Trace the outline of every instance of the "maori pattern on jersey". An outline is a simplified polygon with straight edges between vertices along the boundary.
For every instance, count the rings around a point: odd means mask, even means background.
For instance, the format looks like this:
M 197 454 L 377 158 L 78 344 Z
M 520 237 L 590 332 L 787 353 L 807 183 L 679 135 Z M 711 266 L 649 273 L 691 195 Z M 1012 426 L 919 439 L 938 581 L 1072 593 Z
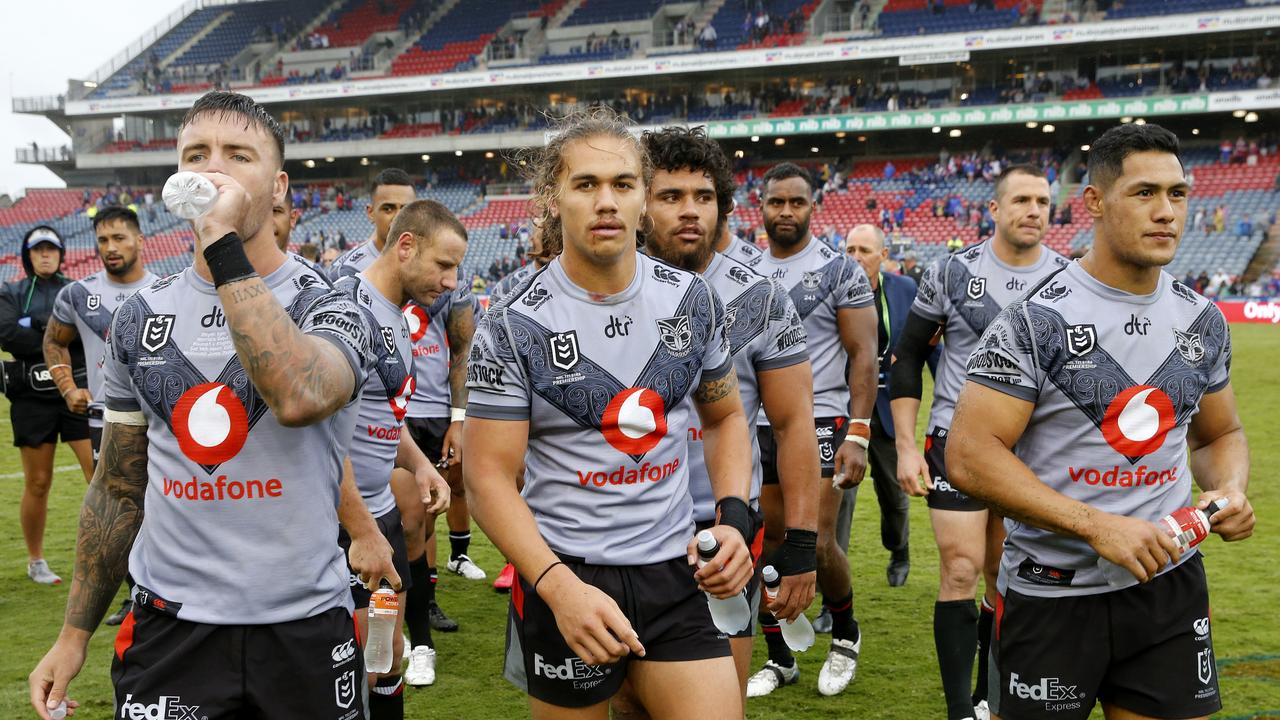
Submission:
M 1209 385 L 1210 371 L 1229 343 L 1226 324 L 1214 306 L 1208 305 L 1185 332 L 1199 334 L 1206 352 L 1196 364 L 1189 363 L 1177 349 L 1173 350 L 1145 382 L 1137 381 L 1099 344 L 1084 356 L 1076 357 L 1067 347 L 1067 323 L 1059 313 L 1038 304 L 1011 303 L 1010 311 L 1015 317 L 1025 312 L 1031 327 L 1019 322 L 1010 323 L 1016 336 L 1014 346 L 1034 354 L 1047 378 L 1101 431 L 1106 409 L 1121 391 L 1139 384 L 1157 387 L 1169 397 L 1173 404 L 1176 426 L 1184 423 L 1196 412 L 1200 400 Z M 1143 455 L 1126 456 L 1127 461 L 1135 464 Z
M 761 279 L 724 306 L 724 319 L 731 357 L 736 356 L 740 350 L 748 345 L 765 330 L 769 323 L 782 319 L 781 303 L 770 301 L 774 287 L 770 281 Z M 769 305 L 767 313 L 765 305 Z
M 584 429 L 601 430 L 605 409 L 614 397 L 628 387 L 602 366 L 584 354 L 579 353 L 578 362 L 567 373 L 553 366 L 549 350 L 551 337 L 556 334 L 533 319 L 507 308 L 500 308 L 485 321 L 492 322 L 498 331 L 493 333 L 494 355 L 505 360 L 518 360 L 525 365 L 532 391 Z M 676 358 L 665 345 L 660 343 L 636 379 L 635 386 L 649 388 L 662 398 L 665 412 L 669 412 L 685 398 L 701 373 L 704 351 L 714 329 L 711 295 L 703 282 L 692 283 L 674 314 L 687 315 L 690 321 L 692 351 Z M 628 455 L 638 463 L 644 456 L 640 455 Z
M 944 286 L 943 291 L 953 309 L 965 322 L 976 336 L 980 336 L 999 314 L 1002 308 L 983 287 L 983 291 L 979 298 L 973 298 L 969 293 L 971 282 L 980 279 L 975 278 L 968 266 L 955 261 L 955 256 L 951 256 L 943 271 Z
M 76 316 L 101 339 L 105 339 L 110 326 L 112 313 L 100 306 L 93 310 L 89 310 L 88 303 L 89 291 L 82 282 L 75 282 L 65 290 L 72 309 Z
M 796 309 L 802 319 L 807 319 L 810 314 L 823 303 L 849 274 L 855 274 L 857 262 L 844 255 L 835 257 L 817 270 L 803 272 L 801 280 L 791 287 L 789 293 Z M 850 296 L 870 295 L 871 291 L 869 283 L 864 274 L 859 284 L 850 289 Z

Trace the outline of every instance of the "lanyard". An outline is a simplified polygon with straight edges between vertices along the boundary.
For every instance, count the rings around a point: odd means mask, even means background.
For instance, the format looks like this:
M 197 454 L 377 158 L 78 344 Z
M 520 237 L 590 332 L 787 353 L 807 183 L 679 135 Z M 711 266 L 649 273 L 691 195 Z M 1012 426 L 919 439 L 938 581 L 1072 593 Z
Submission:
M 878 276 L 881 299 L 881 307 L 883 327 L 885 328 L 886 338 L 890 341 L 888 346 L 892 347 L 891 338 L 891 328 L 889 308 L 889 303 L 885 289 L 883 272 L 879 272 Z

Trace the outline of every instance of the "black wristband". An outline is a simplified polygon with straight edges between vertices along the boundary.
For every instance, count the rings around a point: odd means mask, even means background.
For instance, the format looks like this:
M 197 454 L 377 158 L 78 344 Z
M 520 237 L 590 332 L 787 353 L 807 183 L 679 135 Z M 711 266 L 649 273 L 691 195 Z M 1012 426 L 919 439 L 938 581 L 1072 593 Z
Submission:
M 245 253 L 243 243 L 235 232 L 230 232 L 204 249 L 203 253 L 216 289 L 228 283 L 258 276 Z
M 751 546 L 754 530 L 750 509 L 746 502 L 740 498 L 733 496 L 729 496 L 718 501 L 716 507 L 719 512 L 719 520 L 717 524 L 732 527 L 739 531 L 748 547 Z
M 817 535 L 815 531 L 790 528 L 785 531 L 783 542 L 774 553 L 771 562 L 781 576 L 790 576 L 804 574 L 816 570 L 816 555 Z

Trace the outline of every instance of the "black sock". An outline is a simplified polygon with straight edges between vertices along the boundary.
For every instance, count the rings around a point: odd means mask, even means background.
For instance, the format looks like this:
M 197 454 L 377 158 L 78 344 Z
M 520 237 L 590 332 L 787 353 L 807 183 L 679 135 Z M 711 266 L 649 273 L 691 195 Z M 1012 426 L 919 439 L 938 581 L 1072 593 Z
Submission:
M 407 593 L 404 623 L 413 646 L 426 645 L 434 648 L 429 618 L 430 605 L 434 598 L 434 584 L 430 576 L 431 571 L 424 556 L 408 563 L 412 585 Z
M 794 667 L 795 659 L 782 634 L 778 621 L 773 615 L 762 608 L 758 616 L 760 627 L 766 641 L 769 660 L 783 667 Z
M 397 675 L 378 678 L 374 686 L 370 688 L 369 699 L 370 720 L 403 720 L 404 716 L 403 685 L 402 677 Z
M 948 710 L 948 720 L 958 720 L 973 716 L 973 704 L 970 690 L 974 658 L 978 645 L 977 632 L 978 612 L 972 600 L 935 602 L 934 619 L 934 635 L 940 673 Z
M 831 632 L 832 638 L 857 642 L 860 636 L 859 626 L 854 616 L 852 604 L 853 598 L 852 591 L 846 597 L 836 600 L 829 600 L 824 595 L 823 606 L 830 612 L 832 619 L 832 628 Z
M 427 567 L 427 577 L 428 581 L 425 585 L 429 604 L 434 605 L 437 603 L 436 596 L 436 590 L 438 583 L 438 570 L 434 567 Z
M 461 555 L 466 555 L 469 549 L 469 545 L 471 538 L 471 532 L 469 531 L 459 532 L 450 531 L 448 536 L 451 551 L 450 556 L 450 560 L 455 560 Z
M 978 634 L 977 675 L 975 688 L 972 698 L 975 706 L 981 701 L 988 699 L 988 667 L 989 653 L 995 613 L 994 608 L 990 607 L 984 597 L 977 626 Z

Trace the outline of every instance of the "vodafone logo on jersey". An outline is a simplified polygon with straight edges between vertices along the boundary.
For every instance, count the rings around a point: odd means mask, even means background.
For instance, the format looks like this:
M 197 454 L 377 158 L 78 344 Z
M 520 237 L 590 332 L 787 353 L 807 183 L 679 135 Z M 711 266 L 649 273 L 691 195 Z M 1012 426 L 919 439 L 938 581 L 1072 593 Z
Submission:
M 415 388 L 415 379 L 413 375 L 407 375 L 397 394 L 387 399 L 397 422 L 403 422 L 410 400 Z
M 1176 425 L 1176 415 L 1173 404 L 1168 395 L 1158 388 L 1148 385 L 1139 385 L 1128 388 L 1117 394 L 1106 410 L 1101 427 L 1103 435 L 1109 445 L 1119 453 L 1130 458 L 1140 457 L 1152 453 L 1161 447 L 1167 434 Z
M 407 320 L 410 336 L 410 342 L 417 343 L 425 335 L 429 325 L 429 317 L 424 309 L 416 304 L 411 303 L 404 306 L 402 313 Z
M 249 429 L 247 413 L 239 398 L 231 388 L 221 383 L 202 383 L 187 390 L 175 405 L 172 416 L 172 429 L 182 451 L 188 458 L 202 465 L 213 466 L 226 462 L 237 455 L 245 443 Z
M 641 456 L 655 448 L 668 431 L 663 399 L 653 390 L 641 387 L 627 388 L 615 395 L 605 409 L 601 420 L 601 432 L 611 446 L 623 453 L 635 457 Z

